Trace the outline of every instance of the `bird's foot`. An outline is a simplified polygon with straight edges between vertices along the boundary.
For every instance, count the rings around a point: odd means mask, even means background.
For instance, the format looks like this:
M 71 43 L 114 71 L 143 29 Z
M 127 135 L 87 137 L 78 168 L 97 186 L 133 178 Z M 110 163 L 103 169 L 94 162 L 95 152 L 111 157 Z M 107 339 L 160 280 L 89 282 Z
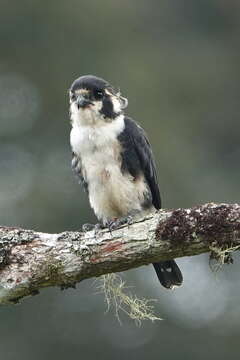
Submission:
M 128 216 L 124 217 L 118 218 L 108 221 L 107 226 L 110 231 L 110 232 L 118 228 L 123 225 L 127 224 L 128 226 L 132 224 L 133 222 L 133 217 L 131 216 Z
M 87 223 L 82 225 L 82 230 L 83 232 L 87 232 L 92 230 L 96 227 L 95 226 L 94 224 Z
M 91 231 L 93 230 L 95 231 L 95 235 L 97 235 L 97 234 L 100 230 L 104 228 L 104 227 L 101 223 L 93 224 L 85 223 L 87 224 L 82 225 L 82 231 L 85 232 Z

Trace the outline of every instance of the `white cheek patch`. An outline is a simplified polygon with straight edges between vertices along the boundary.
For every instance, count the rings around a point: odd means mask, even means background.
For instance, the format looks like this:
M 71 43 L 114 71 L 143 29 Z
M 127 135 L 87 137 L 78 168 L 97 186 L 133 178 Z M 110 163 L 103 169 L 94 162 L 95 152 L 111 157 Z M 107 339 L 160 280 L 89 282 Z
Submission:
M 120 113 L 121 111 L 121 103 L 118 99 L 117 97 L 113 96 L 111 96 L 112 103 L 113 105 L 113 109 L 115 113 Z
M 125 98 L 121 98 L 125 100 L 126 106 L 122 106 L 123 104 L 120 99 L 120 93 L 117 93 L 117 95 L 114 95 L 106 89 L 105 92 L 105 93 L 111 97 L 111 101 L 113 105 L 113 109 L 115 113 L 120 113 L 123 108 L 127 107 L 127 101 Z
M 102 108 L 102 102 L 101 101 L 98 101 L 94 102 L 93 110 L 97 113 L 99 113 Z

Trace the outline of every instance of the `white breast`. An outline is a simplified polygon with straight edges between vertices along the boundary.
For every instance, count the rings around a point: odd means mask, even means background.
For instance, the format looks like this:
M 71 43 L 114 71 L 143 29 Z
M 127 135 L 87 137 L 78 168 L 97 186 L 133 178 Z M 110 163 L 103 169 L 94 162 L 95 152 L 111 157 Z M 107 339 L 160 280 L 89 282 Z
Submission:
M 99 124 L 95 126 L 82 126 L 78 123 L 73 124 L 70 137 L 70 141 L 73 151 L 77 154 L 82 157 L 90 155 L 91 157 L 93 151 L 97 149 L 101 151 L 104 148 L 109 148 L 112 143 L 116 141 L 119 134 L 123 131 L 124 127 L 124 118 L 122 114 L 120 116 L 111 122 L 106 122 Z
M 104 174 L 106 175 L 113 172 L 115 168 L 119 168 L 119 155 L 120 149 L 117 137 L 120 134 L 124 127 L 124 119 L 122 115 L 117 119 L 110 123 L 105 122 L 105 124 L 101 126 L 73 126 L 71 133 L 70 140 L 73 151 L 81 158 L 81 160 L 83 171 L 90 188 L 97 185 L 95 184 L 100 182 Z
M 143 194 L 146 189 L 146 185 L 144 181 L 138 182 L 134 182 L 130 174 L 123 174 L 121 170 L 121 158 L 120 153 L 122 149 L 117 137 L 124 129 L 124 117 L 121 115 L 111 122 L 107 122 L 103 125 L 99 126 L 73 126 L 70 139 L 72 149 L 81 159 L 83 175 L 88 184 L 89 196 L 90 203 L 97 217 L 104 221 L 116 217 L 125 216 L 133 209 L 133 203 L 137 210 L 141 210 L 141 204 L 143 200 Z

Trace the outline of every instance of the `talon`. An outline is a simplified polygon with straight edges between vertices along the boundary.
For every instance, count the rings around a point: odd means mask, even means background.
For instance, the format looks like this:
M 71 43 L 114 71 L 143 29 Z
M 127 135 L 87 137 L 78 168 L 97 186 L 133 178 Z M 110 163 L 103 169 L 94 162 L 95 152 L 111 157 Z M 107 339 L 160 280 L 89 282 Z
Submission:
M 129 227 L 133 222 L 133 217 L 131 216 L 126 216 L 128 217 L 123 217 L 118 219 L 114 219 L 114 220 L 108 222 L 107 225 L 110 232 L 117 229 L 118 228 L 123 225 L 127 224 Z
M 94 235 L 96 238 L 100 230 L 102 230 L 104 228 L 103 224 L 99 223 L 97 223 L 96 225 L 95 223 L 94 230 Z
M 82 225 L 82 230 L 83 232 L 87 232 L 93 230 L 95 225 L 87 223 Z
M 94 230 L 96 231 L 96 233 L 101 229 L 103 228 L 103 225 L 99 223 L 95 224 L 91 224 L 87 223 L 83 225 L 82 226 L 82 231 L 85 232 L 86 232 Z
M 133 224 L 133 217 L 132 216 L 128 216 L 127 219 L 127 225 L 129 226 Z

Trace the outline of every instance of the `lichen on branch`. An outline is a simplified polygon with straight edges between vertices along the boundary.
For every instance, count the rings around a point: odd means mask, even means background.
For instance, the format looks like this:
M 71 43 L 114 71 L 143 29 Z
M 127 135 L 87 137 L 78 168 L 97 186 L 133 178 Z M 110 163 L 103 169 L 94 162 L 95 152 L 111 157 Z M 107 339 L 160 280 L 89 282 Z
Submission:
M 92 231 L 85 233 L 69 231 L 57 234 L 48 234 L 12 227 L 0 227 L 0 304 L 6 304 L 13 303 L 24 297 L 37 294 L 40 289 L 49 286 L 58 286 L 62 288 L 74 287 L 76 283 L 84 279 L 127 270 L 136 267 L 149 264 L 156 261 L 171 259 L 179 257 L 196 255 L 210 251 L 212 257 L 218 258 L 223 262 L 231 262 L 231 251 L 239 249 L 240 245 L 240 206 L 236 204 L 218 204 L 211 203 L 187 209 L 161 210 L 135 222 L 131 226 L 126 225 L 111 232 L 106 229 L 101 230 L 97 235 Z

